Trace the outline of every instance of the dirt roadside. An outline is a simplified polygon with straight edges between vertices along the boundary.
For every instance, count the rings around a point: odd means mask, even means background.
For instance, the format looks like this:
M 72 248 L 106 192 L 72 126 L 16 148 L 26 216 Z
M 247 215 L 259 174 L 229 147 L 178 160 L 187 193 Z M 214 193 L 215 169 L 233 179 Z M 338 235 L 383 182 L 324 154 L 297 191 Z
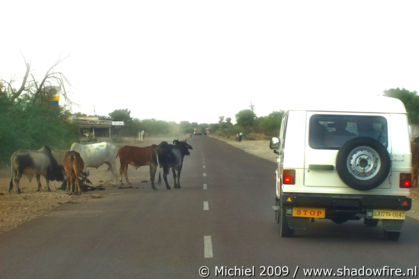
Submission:
M 265 159 L 276 163 L 276 156 L 273 152 L 269 147 L 269 140 L 261 140 L 243 141 L 239 142 L 234 140 L 218 137 L 212 135 L 212 137 L 216 138 L 225 142 L 233 146 L 246 152 Z M 407 212 L 407 216 L 419 220 L 419 187 L 415 187 L 411 189 L 410 198 L 412 198 L 412 209 Z

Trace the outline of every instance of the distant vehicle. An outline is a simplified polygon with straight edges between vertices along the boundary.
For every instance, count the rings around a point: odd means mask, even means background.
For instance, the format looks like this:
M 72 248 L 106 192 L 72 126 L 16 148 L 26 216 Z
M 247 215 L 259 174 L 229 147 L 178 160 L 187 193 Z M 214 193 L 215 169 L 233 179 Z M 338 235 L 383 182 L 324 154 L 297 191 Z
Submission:
M 398 240 L 405 217 L 405 212 L 411 208 L 411 200 L 408 196 L 411 185 L 411 156 L 407 115 L 403 103 L 396 99 L 385 97 L 377 97 L 371 100 L 363 99 L 342 100 L 336 104 L 326 103 L 320 107 L 298 110 L 289 110 L 283 117 L 279 138 L 272 138 L 270 146 L 279 157 L 276 179 L 276 221 L 280 226 L 280 237 L 292 236 L 294 230 L 306 228 L 312 219 L 330 219 L 338 224 L 351 220 L 363 219 L 366 226 L 376 226 L 380 220 L 386 237 L 391 240 Z
M 202 134 L 202 129 L 200 128 L 194 128 L 194 133 L 192 134 L 197 135 L 202 135 L 203 133 Z

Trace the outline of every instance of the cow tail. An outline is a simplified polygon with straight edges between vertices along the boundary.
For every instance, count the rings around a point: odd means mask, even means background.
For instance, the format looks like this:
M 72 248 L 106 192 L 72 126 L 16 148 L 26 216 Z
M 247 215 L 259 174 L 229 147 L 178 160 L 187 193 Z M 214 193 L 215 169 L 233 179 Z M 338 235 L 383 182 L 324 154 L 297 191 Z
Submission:
M 158 167 L 159 167 L 158 153 L 157 148 L 154 148 L 153 151 L 152 155 L 152 159 L 153 163 L 155 163 L 157 168 Z
M 156 165 L 159 171 L 159 177 L 158 181 L 159 185 L 161 183 L 160 164 L 158 157 L 159 157 L 158 154 L 158 147 L 153 150 L 152 160 L 156 162 Z
M 13 181 L 14 177 L 13 164 L 14 164 L 13 162 L 14 154 L 12 154 L 11 159 L 10 171 L 11 171 L 10 173 L 11 177 L 9 187 L 9 192 L 13 187 Z

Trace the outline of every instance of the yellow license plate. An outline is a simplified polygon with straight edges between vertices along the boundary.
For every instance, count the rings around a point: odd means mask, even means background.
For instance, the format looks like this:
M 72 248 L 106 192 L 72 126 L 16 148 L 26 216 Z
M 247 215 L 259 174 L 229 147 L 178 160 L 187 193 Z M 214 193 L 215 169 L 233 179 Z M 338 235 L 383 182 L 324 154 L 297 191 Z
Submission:
M 293 209 L 292 216 L 295 217 L 315 218 L 325 218 L 325 209 L 323 208 L 312 208 L 298 207 L 294 207 Z
M 373 209 L 373 219 L 389 219 L 404 220 L 405 218 L 405 211 L 403 210 L 395 210 L 377 209 Z

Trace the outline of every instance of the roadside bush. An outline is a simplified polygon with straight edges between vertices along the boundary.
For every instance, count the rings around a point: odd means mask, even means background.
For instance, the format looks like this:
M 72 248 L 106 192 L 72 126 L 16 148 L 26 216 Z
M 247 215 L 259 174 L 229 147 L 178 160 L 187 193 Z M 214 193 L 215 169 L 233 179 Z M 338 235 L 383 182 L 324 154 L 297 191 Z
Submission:
M 8 162 L 12 153 L 18 149 L 38 149 L 44 145 L 48 145 L 52 148 L 68 149 L 73 141 L 77 141 L 78 133 L 77 127 L 65 121 L 64 116 L 60 108 L 53 108 L 43 105 L 30 103 L 28 100 L 20 100 L 17 102 L 12 102 L 4 95 L 0 97 L 0 146 L 3 146 L 0 150 L 0 164 L 4 164 Z

